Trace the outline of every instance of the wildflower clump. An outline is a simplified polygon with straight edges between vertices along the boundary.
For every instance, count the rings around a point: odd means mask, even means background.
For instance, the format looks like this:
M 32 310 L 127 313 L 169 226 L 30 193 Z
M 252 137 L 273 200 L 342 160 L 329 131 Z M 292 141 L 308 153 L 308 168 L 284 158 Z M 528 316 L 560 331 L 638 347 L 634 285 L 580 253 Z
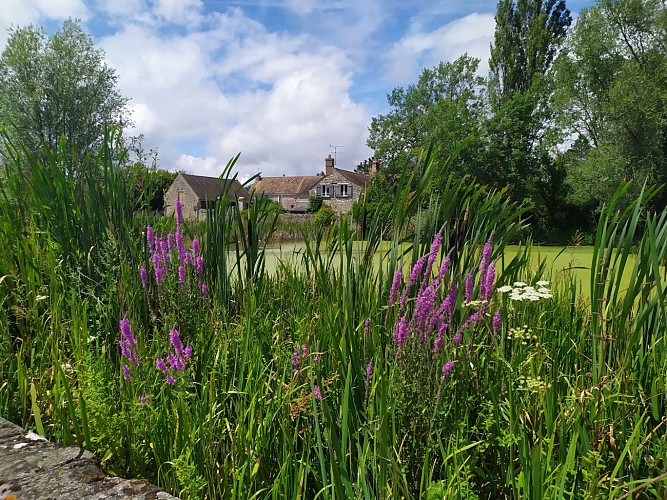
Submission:
M 539 301 L 543 299 L 549 299 L 553 297 L 551 290 L 547 288 L 550 282 L 545 280 L 541 280 L 536 282 L 534 286 L 528 285 L 527 283 L 520 281 L 514 282 L 513 285 L 506 285 L 498 288 L 497 291 L 501 293 L 508 293 L 509 299 L 513 301 Z

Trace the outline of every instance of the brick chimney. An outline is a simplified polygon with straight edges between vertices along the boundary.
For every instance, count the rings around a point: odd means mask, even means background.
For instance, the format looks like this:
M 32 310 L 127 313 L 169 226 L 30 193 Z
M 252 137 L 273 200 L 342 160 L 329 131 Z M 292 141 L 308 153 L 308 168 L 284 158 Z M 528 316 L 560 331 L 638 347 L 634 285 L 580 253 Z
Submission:
M 333 159 L 330 153 L 327 158 L 325 160 L 325 172 L 326 176 L 330 176 L 333 175 L 334 163 L 334 157 Z

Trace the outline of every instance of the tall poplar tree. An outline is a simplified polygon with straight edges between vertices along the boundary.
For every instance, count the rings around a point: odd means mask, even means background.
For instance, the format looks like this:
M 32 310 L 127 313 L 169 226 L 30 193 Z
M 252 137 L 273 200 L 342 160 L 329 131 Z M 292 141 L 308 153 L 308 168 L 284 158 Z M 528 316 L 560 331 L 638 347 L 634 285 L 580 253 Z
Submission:
M 489 178 L 499 185 L 509 185 L 511 194 L 516 200 L 534 204 L 533 221 L 539 230 L 546 231 L 559 223 L 558 218 L 563 218 L 563 213 L 555 208 L 562 196 L 562 174 L 551 159 L 550 148 L 554 145 L 547 76 L 573 20 L 564 0 L 499 0 L 497 9 L 494 42 L 491 48 L 489 90 L 492 115 L 487 124 Z

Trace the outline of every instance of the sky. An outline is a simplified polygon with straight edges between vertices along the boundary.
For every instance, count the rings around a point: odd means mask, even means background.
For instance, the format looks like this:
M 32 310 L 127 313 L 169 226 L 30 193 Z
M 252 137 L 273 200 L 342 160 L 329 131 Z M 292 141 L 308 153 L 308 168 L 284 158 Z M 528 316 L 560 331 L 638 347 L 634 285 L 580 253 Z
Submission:
M 371 117 L 388 112 L 387 95 L 398 86 L 406 87 L 417 80 L 422 68 L 453 60 L 465 53 L 480 59 L 480 73 L 486 77 L 497 1 L 489 0 L 21 0 L 0 0 L 0 50 L 4 49 L 10 26 L 40 25 L 51 35 L 69 16 L 80 20 L 119 77 L 118 89 L 129 101 L 134 127 L 124 132 L 130 135 L 144 134 L 144 149 L 158 148 L 160 169 L 218 177 L 229 159 L 241 152 L 236 169 L 241 180 L 252 176 L 313 175 L 324 169 L 325 156 L 335 154 L 337 167 L 350 170 L 373 154 L 366 144 Z M 567 4 L 574 16 L 582 8 L 591 5 L 591 0 L 572 0 Z

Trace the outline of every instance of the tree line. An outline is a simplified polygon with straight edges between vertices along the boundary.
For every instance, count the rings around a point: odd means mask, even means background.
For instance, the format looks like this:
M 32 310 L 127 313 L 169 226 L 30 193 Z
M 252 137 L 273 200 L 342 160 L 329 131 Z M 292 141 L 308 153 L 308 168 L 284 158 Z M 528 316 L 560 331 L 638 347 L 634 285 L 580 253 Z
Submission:
M 533 234 L 539 241 L 566 242 L 574 235 L 592 229 L 600 208 L 609 201 L 621 181 L 634 181 L 627 198 L 637 194 L 644 184 L 661 185 L 667 180 L 667 5 L 660 0 L 598 0 L 592 7 L 583 9 L 575 23 L 564 0 L 500 0 L 497 7 L 495 32 L 489 62 L 489 76 L 479 76 L 479 60 L 466 54 L 453 61 L 423 69 L 416 83 L 394 89 L 388 96 L 390 111 L 371 120 L 368 143 L 380 162 L 381 170 L 374 178 L 367 201 L 381 207 L 401 171 L 419 165 L 418 157 L 433 145 L 442 164 L 449 164 L 431 184 L 435 193 L 448 174 L 468 176 L 492 188 L 505 188 L 512 200 L 529 205 Z M 664 193 L 653 200 L 654 208 L 664 208 L 667 197 Z

